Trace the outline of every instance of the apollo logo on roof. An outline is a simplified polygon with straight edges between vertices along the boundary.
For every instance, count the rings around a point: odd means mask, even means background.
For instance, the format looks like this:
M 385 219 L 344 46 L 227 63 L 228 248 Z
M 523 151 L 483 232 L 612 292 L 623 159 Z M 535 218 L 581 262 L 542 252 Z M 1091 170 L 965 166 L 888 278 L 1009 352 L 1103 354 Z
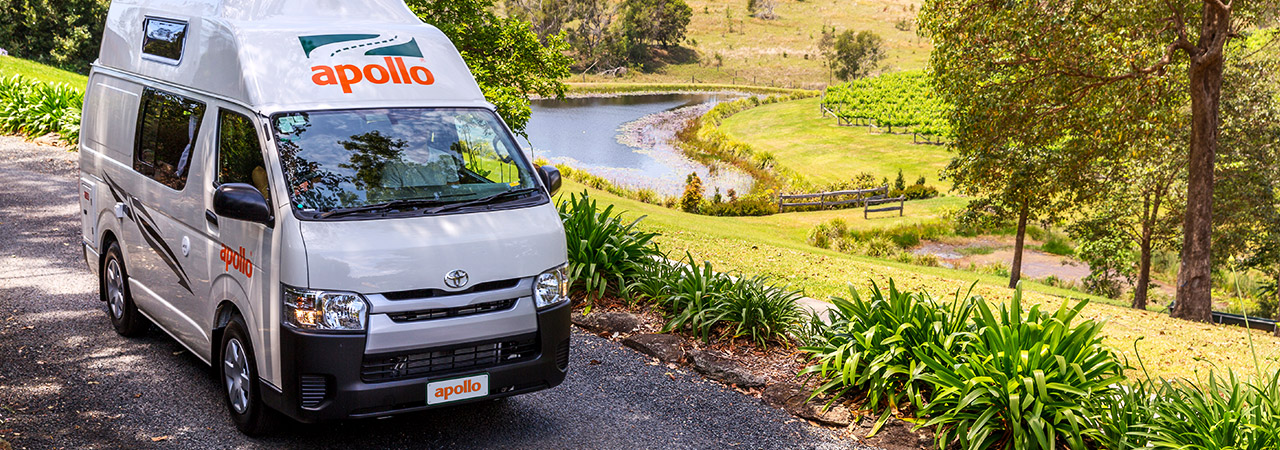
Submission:
M 382 59 L 364 65 L 352 64 L 317 65 L 312 67 L 312 82 L 319 86 L 339 86 L 344 94 L 352 94 L 355 86 L 368 82 L 377 85 L 391 84 L 406 85 L 433 85 L 435 80 L 432 72 L 424 66 L 406 63 L 405 58 L 417 58 L 422 61 L 423 54 L 415 38 L 405 41 L 398 36 L 387 37 L 376 34 L 331 34 L 323 35 L 298 36 L 307 59 L 324 58 L 335 58 L 353 54 Z

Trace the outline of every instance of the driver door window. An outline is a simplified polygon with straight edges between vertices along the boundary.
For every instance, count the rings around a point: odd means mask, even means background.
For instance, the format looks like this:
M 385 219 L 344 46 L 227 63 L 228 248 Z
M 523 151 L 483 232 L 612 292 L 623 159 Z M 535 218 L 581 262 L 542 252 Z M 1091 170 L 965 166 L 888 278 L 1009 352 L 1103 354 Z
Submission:
M 223 109 L 219 113 L 218 165 L 217 184 L 230 183 L 244 183 L 256 187 L 270 203 L 271 198 L 266 167 L 259 142 L 257 133 L 252 120 L 243 115 Z

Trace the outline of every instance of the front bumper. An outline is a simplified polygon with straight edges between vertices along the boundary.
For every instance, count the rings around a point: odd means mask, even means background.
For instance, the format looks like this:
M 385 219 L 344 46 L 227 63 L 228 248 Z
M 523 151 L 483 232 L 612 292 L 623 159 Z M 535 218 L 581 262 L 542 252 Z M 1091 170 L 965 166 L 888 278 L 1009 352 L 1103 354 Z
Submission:
M 532 359 L 489 367 L 432 374 L 428 377 L 380 382 L 366 382 L 361 377 L 366 345 L 366 335 L 340 335 L 302 332 L 288 327 L 281 327 L 280 353 L 282 357 L 282 385 L 279 390 L 264 381 L 259 383 L 264 402 L 269 406 L 300 422 L 309 423 L 342 419 L 378 417 L 509 396 L 550 388 L 562 383 L 566 375 L 570 328 L 570 308 L 567 302 L 557 307 L 537 313 L 539 354 Z M 489 374 L 490 396 L 429 406 L 425 402 L 427 382 L 483 372 Z

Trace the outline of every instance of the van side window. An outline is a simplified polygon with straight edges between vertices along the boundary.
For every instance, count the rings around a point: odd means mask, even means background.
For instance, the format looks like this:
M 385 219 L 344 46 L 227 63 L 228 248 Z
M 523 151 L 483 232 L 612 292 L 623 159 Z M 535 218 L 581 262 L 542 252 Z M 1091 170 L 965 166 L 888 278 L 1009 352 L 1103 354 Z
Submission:
M 194 147 L 205 108 L 204 103 L 146 87 L 142 96 L 138 135 L 134 157 L 134 169 L 175 190 L 182 190 L 185 185 L 193 155 Z
M 256 187 L 270 203 L 271 198 L 265 164 L 255 127 L 253 121 L 244 115 L 221 109 L 219 114 L 218 161 L 218 169 L 217 184 L 230 183 L 245 183 Z
M 186 35 L 187 23 L 178 21 L 154 18 L 147 18 L 144 23 L 145 33 L 142 49 L 144 54 L 170 61 L 162 61 L 177 64 L 181 59 Z

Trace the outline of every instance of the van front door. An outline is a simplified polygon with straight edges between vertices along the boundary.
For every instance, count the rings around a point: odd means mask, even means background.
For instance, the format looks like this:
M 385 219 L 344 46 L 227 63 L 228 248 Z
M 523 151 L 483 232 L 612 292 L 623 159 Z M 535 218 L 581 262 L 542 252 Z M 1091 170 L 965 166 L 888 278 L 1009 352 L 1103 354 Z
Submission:
M 270 225 L 218 217 L 213 212 L 213 193 L 217 186 L 227 183 L 245 183 L 257 188 L 270 205 L 274 205 L 270 187 L 268 167 L 265 162 L 257 128 L 248 114 L 220 107 L 218 114 L 216 176 L 207 203 L 208 226 L 212 239 L 210 252 L 217 257 L 210 257 L 212 284 L 210 312 L 222 301 L 234 301 L 255 337 L 270 326 L 263 321 L 269 316 L 270 291 L 273 278 L 269 272 L 273 258 L 273 229 Z M 261 339 L 253 339 L 260 365 L 266 360 Z M 271 373 L 268 367 L 259 367 L 266 373 Z

